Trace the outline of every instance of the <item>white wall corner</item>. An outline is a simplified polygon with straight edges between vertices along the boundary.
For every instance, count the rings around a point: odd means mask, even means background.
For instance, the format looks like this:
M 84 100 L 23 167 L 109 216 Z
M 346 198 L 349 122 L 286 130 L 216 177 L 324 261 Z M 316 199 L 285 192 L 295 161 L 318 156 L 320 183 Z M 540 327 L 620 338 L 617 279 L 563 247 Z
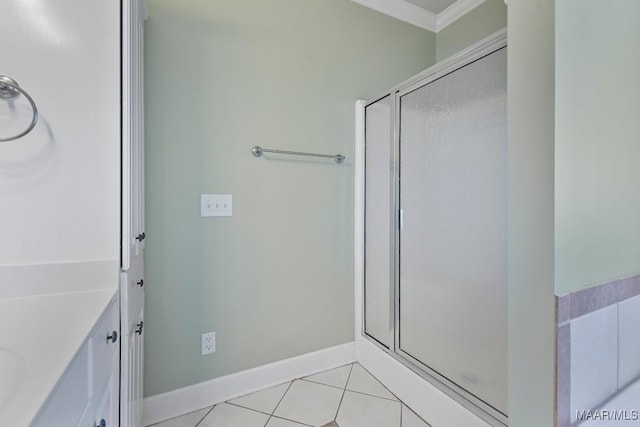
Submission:
M 351 342 L 313 352 L 232 374 L 161 394 L 145 398 L 143 404 L 143 425 L 147 426 L 182 415 L 256 391 L 326 370 L 346 365 L 356 361 L 356 354 L 355 343 Z
M 437 28 L 437 15 L 427 10 L 413 4 L 405 0 L 350 0 L 366 7 L 429 31 L 436 32 Z
M 437 15 L 436 26 L 436 32 L 441 30 L 454 22 L 477 7 L 485 2 L 485 0 L 457 0 L 456 2 Z

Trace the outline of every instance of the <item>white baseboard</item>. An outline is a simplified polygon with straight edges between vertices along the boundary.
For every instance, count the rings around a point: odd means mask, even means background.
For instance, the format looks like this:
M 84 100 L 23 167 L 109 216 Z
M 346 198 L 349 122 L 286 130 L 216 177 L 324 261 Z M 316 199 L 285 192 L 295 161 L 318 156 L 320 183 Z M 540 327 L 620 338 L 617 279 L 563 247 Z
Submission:
M 352 342 L 291 358 L 207 381 L 165 393 L 145 398 L 143 404 L 144 412 L 143 425 L 147 426 L 247 394 L 255 391 L 319 372 L 348 364 L 356 361 L 356 343 Z
M 356 340 L 357 357 L 358 361 L 404 403 L 431 425 L 441 427 L 491 427 L 487 423 L 441 391 L 367 340 L 359 335 Z

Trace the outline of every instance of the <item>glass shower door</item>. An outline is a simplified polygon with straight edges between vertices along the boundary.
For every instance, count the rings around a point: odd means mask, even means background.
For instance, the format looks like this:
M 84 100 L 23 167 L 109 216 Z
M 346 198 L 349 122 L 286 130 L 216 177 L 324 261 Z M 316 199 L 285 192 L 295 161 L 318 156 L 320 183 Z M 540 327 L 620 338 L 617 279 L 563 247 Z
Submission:
M 399 331 L 399 352 L 430 371 L 455 384 L 504 415 L 507 411 L 506 205 L 507 147 L 506 106 L 506 47 L 418 88 L 400 92 L 400 204 L 403 226 L 400 234 Z
M 364 312 L 364 332 L 388 349 L 392 349 L 394 325 L 393 313 L 393 270 L 392 266 L 393 254 L 393 223 L 392 219 L 393 193 L 393 158 L 392 149 L 391 94 L 367 106 L 365 111 L 365 231 Z

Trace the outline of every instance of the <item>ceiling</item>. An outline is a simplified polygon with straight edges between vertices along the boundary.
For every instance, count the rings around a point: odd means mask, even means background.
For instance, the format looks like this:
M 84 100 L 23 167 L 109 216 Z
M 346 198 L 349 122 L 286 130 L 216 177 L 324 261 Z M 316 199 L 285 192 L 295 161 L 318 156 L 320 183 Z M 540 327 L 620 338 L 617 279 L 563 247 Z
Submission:
M 457 1 L 455 0 L 407 0 L 408 2 L 427 10 L 437 15 Z
M 455 21 L 484 2 L 486 0 L 351 0 L 354 2 L 387 15 L 419 27 L 432 32 L 437 32 Z

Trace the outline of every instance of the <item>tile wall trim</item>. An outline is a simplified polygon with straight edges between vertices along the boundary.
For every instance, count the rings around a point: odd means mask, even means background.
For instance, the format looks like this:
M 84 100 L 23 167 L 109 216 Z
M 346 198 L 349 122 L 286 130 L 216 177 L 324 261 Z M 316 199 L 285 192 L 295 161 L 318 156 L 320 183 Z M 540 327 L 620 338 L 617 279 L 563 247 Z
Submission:
M 571 377 L 571 330 L 570 325 L 571 321 L 593 312 L 640 295 L 640 275 L 632 276 L 595 286 L 561 296 L 556 296 L 556 335 L 557 339 L 556 354 L 556 427 L 570 427 Z
M 557 324 L 561 325 L 569 321 L 590 313 L 633 297 L 640 294 L 640 275 L 635 275 L 629 277 L 598 285 L 568 294 L 562 296 L 556 297 L 557 315 Z

